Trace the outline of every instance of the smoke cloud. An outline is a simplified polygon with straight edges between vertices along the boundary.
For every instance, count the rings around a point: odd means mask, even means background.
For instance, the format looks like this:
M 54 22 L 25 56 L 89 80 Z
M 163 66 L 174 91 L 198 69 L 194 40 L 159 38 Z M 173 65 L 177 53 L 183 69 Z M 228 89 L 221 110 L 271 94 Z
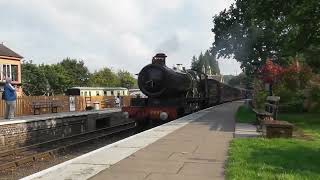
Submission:
M 180 46 L 180 42 L 179 39 L 176 34 L 171 37 L 161 42 L 158 46 L 155 51 L 156 51 L 155 53 L 161 52 L 168 53 L 172 54 L 173 53 L 179 50 Z

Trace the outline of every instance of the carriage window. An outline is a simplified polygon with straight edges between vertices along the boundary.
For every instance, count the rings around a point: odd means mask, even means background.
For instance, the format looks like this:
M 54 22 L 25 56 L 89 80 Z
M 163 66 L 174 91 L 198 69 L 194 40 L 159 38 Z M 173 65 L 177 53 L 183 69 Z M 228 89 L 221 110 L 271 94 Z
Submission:
M 89 95 L 88 94 L 86 90 L 85 92 L 85 96 Z
M 100 96 L 99 91 L 96 91 L 96 96 Z
M 114 95 L 114 93 L 115 92 L 111 91 L 111 95 Z
M 104 95 L 107 95 L 107 91 L 104 91 Z

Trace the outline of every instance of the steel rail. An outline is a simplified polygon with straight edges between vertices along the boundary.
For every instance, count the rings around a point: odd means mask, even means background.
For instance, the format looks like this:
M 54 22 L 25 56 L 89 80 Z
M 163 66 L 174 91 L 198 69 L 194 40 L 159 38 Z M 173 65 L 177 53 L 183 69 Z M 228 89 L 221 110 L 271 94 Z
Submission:
M 50 158 L 54 158 L 55 155 L 61 151 L 84 143 L 114 135 L 134 129 L 136 126 L 135 122 L 128 122 L 122 124 L 83 133 L 79 134 L 56 139 L 36 144 L 16 149 L 7 151 L 0 152 L 0 171 L 8 169 L 15 168 L 21 165 L 34 162 L 40 160 Z

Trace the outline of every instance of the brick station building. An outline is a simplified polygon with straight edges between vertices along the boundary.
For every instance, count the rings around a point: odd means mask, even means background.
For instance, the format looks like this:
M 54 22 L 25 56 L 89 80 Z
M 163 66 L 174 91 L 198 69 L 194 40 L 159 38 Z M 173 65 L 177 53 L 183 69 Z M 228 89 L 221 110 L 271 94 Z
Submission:
M 21 81 L 21 60 L 23 57 L 7 47 L 2 43 L 0 45 L 0 90 L 2 94 L 6 78 L 9 77 L 12 79 L 12 84 L 17 87 L 16 88 L 17 96 L 21 96 L 22 94 Z

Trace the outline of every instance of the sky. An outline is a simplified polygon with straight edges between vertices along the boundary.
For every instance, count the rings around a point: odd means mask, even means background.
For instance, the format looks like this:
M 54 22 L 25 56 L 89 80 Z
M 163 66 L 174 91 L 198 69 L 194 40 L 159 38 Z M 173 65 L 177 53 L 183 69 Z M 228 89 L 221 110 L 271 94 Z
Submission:
M 1 24 L 0 31 L 0 42 L 23 56 L 25 60 L 31 60 L 35 63 L 56 63 L 67 57 L 81 59 L 92 72 L 103 67 L 108 67 L 114 70 L 124 69 L 134 74 L 139 72 L 143 67 L 151 62 L 151 58 L 158 52 L 163 52 L 167 54 L 167 66 L 171 67 L 175 64 L 180 63 L 189 68 L 192 56 L 208 49 L 214 41 L 214 34 L 210 31 L 213 26 L 212 17 L 224 9 L 229 7 L 233 1 L 229 0 L 123 0 L 40 0 L 0 0 L 0 20 Z M 222 74 L 239 74 L 241 70 L 239 64 L 233 59 L 219 59 L 219 64 Z

